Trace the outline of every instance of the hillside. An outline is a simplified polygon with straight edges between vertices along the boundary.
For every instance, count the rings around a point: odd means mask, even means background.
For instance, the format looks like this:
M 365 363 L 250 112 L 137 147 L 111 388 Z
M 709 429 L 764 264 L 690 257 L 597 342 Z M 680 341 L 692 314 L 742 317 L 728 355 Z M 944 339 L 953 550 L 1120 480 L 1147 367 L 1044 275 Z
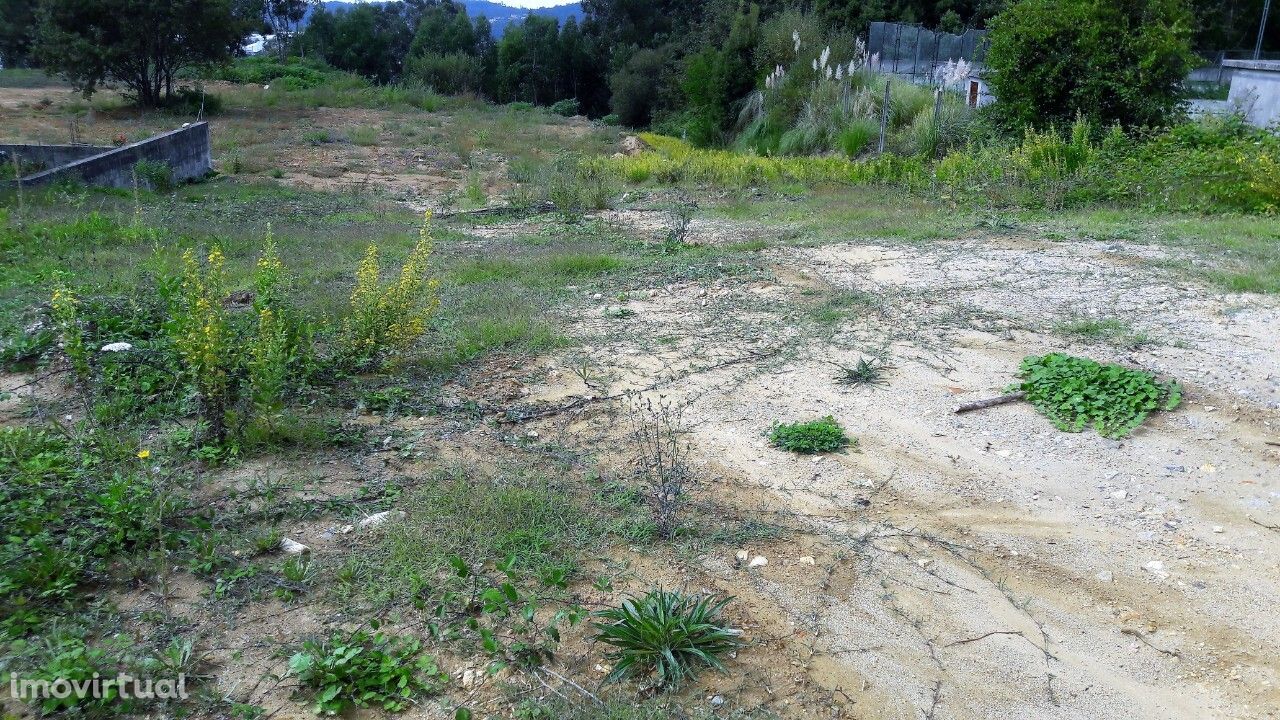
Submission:
M 490 20 L 496 37 L 500 37 L 509 23 L 518 22 L 530 14 L 552 17 L 562 23 L 570 17 L 582 18 L 583 14 L 580 3 L 576 2 L 542 8 L 524 8 L 511 6 L 487 0 L 462 0 L 469 15 L 473 17 L 484 15 Z M 324 7 L 331 12 L 342 11 L 360 3 L 331 0 L 323 3 Z

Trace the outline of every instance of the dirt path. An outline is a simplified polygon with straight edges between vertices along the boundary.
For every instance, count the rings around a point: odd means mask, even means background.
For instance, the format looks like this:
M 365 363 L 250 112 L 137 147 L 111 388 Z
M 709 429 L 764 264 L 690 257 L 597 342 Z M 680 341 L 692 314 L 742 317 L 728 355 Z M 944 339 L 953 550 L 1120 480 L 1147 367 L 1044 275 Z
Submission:
M 661 383 L 661 392 L 684 401 L 710 493 L 731 506 L 789 517 L 807 531 L 794 547 L 773 547 L 769 565 L 749 573 L 734 569 L 731 558 L 704 557 L 703 570 L 748 602 L 757 619 L 777 614 L 809 636 L 804 680 L 824 690 L 839 713 L 863 718 L 1280 718 L 1280 450 L 1280 348 L 1275 341 L 1280 304 L 1264 296 L 1218 296 L 1152 264 L 1169 258 L 1152 246 L 983 238 L 916 246 L 849 244 L 772 251 L 778 281 L 636 289 L 625 320 L 587 319 L 578 329 L 595 340 L 585 349 L 615 392 Z M 1184 382 L 1187 401 L 1177 412 L 1155 417 L 1124 442 L 1058 431 L 1026 404 L 1015 404 L 957 417 L 954 404 L 996 394 L 1013 379 L 1022 356 L 1060 349 L 1148 369 Z M 763 436 L 771 422 L 811 419 L 833 413 L 860 441 L 862 450 L 812 459 L 774 451 Z M 1138 350 L 1075 344 L 1049 333 L 1051 327 L 1080 317 L 1116 318 L 1155 340 Z M 887 350 L 893 364 L 888 387 L 852 388 L 835 382 L 833 361 L 848 364 L 874 350 Z M 810 302 L 815 291 L 842 298 L 851 311 L 823 333 L 787 308 Z M 571 373 L 563 371 L 532 395 L 558 403 L 587 391 Z M 750 359 L 701 373 L 736 356 Z

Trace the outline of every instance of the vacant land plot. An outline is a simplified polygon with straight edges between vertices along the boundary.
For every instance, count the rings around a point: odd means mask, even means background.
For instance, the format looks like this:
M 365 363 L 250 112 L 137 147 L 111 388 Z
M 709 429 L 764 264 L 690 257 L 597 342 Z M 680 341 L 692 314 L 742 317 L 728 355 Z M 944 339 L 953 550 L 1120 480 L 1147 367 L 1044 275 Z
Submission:
M 52 668 L 77 646 L 104 667 L 163 660 L 200 678 L 183 712 L 202 717 L 308 717 L 316 698 L 289 658 L 378 620 L 381 632 L 420 639 L 440 674 L 405 713 L 410 717 L 473 717 L 1278 718 L 1280 708 L 1280 296 L 1247 290 L 1276 288 L 1280 238 L 1274 218 L 1109 211 L 999 212 L 971 209 L 885 187 L 674 186 L 565 175 L 566 157 L 614 153 L 619 133 L 595 123 L 456 100 L 312 108 L 286 92 L 225 86 L 226 111 L 212 119 L 218 177 L 165 194 L 117 194 L 64 186 L 6 198 L 0 330 L 8 340 L 0 424 L 47 429 L 59 444 L 102 446 L 165 483 L 164 539 L 95 559 L 46 617 L 10 621 L 2 668 Z M 227 258 L 228 290 L 245 292 L 269 231 L 290 274 L 293 305 L 321 328 L 339 325 L 368 243 L 376 241 L 388 268 L 410 255 L 426 208 L 436 210 L 432 264 L 442 302 L 422 342 L 387 366 L 314 377 L 291 397 L 274 432 L 215 454 L 191 445 L 191 405 L 148 374 L 149 386 L 85 401 L 56 352 L 13 351 L 48 314 L 51 285 L 68 273 L 84 302 L 97 298 L 127 318 L 159 264 L 176 264 L 182 249 L 219 246 Z M 681 690 L 658 694 L 642 683 L 601 684 L 614 665 L 589 623 L 565 615 L 598 611 L 656 586 L 735 597 L 724 611 L 746 645 Z M 1063 432 L 1025 401 L 957 415 L 955 406 L 1004 394 L 1026 357 L 1061 351 L 1144 370 L 1182 385 L 1182 406 L 1154 414 L 1128 438 Z M 64 88 L 0 87 L 0 139 L 103 142 L 152 132 L 187 120 L 78 101 Z M 669 432 L 688 453 L 689 483 L 668 540 L 649 509 L 634 426 L 654 422 L 653 406 L 670 408 Z M 791 454 L 770 443 L 772 426 L 831 416 L 850 437 L 836 453 Z M 487 583 L 512 587 L 500 613 L 485 605 Z M 308 563 L 279 551 L 283 537 L 309 547 Z M 5 712 L 29 716 L 32 707 L 6 700 Z M 93 331 L 134 338 L 127 324 Z

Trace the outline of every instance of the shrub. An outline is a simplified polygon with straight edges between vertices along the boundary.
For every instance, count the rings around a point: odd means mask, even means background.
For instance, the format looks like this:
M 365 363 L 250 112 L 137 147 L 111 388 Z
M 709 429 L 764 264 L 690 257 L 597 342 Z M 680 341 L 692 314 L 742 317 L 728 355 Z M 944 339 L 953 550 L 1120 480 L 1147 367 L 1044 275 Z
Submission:
M 684 104 L 676 78 L 680 71 L 678 50 L 670 44 L 654 49 L 642 49 L 634 53 L 621 68 L 609 77 L 610 97 L 610 108 L 620 119 L 621 124 L 633 127 L 645 127 L 654 120 L 673 113 Z
M 223 101 L 218 95 L 207 93 L 203 87 L 192 88 L 183 86 L 177 89 L 174 93 L 163 101 L 162 109 L 166 112 L 173 115 L 190 116 L 208 116 L 220 114 L 223 109 Z
M 620 606 L 597 613 L 598 622 L 592 623 L 598 630 L 596 640 L 618 648 L 609 655 L 616 665 L 605 680 L 615 681 L 643 672 L 656 671 L 658 688 L 673 689 L 695 676 L 700 667 L 706 666 L 721 671 L 725 670 L 720 657 L 740 648 L 739 633 L 723 624 L 719 615 L 732 598 L 717 599 L 713 596 L 697 597 L 658 588 L 639 598 L 626 598 Z
M 872 146 L 878 140 L 879 132 L 879 125 L 876 120 L 869 118 L 853 120 L 841 130 L 837 139 L 837 145 L 849 158 L 856 158 Z
M 1194 60 L 1188 44 L 1195 24 L 1184 0 L 1138 0 L 1122 3 L 1087 0 L 1028 0 L 1013 4 L 991 21 L 990 49 L 986 57 L 992 91 L 999 101 L 992 109 L 1010 125 L 1066 123 L 1080 113 L 1100 124 L 1161 125 L 1173 114 L 1180 99 L 1180 87 Z
M 421 642 L 416 638 L 395 637 L 378 632 L 372 635 L 361 629 L 346 636 L 335 635 L 327 641 L 307 641 L 301 650 L 289 659 L 289 668 L 312 693 L 315 714 L 337 715 L 355 707 L 377 707 L 390 712 L 403 711 L 417 696 L 438 693 L 448 679 L 430 656 L 421 655 Z
M 1103 437 L 1117 438 L 1129 435 L 1154 411 L 1175 409 L 1181 403 L 1181 388 L 1176 382 L 1162 383 L 1146 372 L 1059 353 L 1053 353 L 1043 356 L 1025 357 L 1021 367 L 1022 382 L 1015 387 L 1026 394 L 1026 398 L 1059 429 L 1077 433 L 1090 425 Z
M 438 281 L 428 276 L 433 245 L 429 230 L 430 216 L 429 212 L 424 219 L 417 242 L 402 267 L 398 279 L 386 286 L 381 283 L 377 244 L 370 244 L 357 271 L 356 284 L 350 299 L 350 308 L 339 335 L 336 362 L 347 367 L 364 367 L 375 362 L 388 352 L 405 350 L 411 346 L 425 333 L 428 320 L 439 305 Z
M 185 251 L 182 257 L 182 273 L 179 287 L 174 299 L 169 330 L 173 344 L 181 361 L 185 377 L 197 391 L 201 419 L 206 423 L 215 442 L 222 443 L 227 435 L 227 413 L 232 403 L 231 377 L 235 359 L 232 330 L 223 301 L 226 296 L 225 256 L 216 245 L 201 264 L 192 250 Z
M 806 454 L 832 452 L 856 443 L 856 439 L 850 439 L 836 420 L 830 415 L 818 420 L 804 423 L 776 424 L 772 427 L 769 438 L 774 446 L 784 450 Z
M 219 70 L 216 78 L 242 84 L 274 84 L 283 80 L 288 90 L 300 90 L 314 88 L 325 83 L 328 75 L 339 74 L 322 61 L 312 58 L 304 58 L 292 56 L 282 60 L 273 55 L 266 54 L 241 58 Z
M 551 112 L 561 116 L 568 117 L 578 115 L 580 107 L 579 101 L 575 98 L 563 99 L 556 102 L 550 107 Z
M 409 57 L 405 64 L 404 77 L 430 87 L 437 92 L 452 95 L 467 92 L 480 92 L 484 85 L 484 68 L 482 58 L 459 52 L 446 54 L 432 53 Z

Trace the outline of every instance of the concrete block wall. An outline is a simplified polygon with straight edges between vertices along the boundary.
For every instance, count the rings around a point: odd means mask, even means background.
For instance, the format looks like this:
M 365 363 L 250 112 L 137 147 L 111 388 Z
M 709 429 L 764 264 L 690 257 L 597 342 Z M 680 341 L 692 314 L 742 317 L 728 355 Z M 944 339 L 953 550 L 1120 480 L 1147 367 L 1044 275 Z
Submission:
M 41 145 L 0 143 L 0 163 L 8 164 L 16 156 L 23 164 L 34 165 L 47 169 L 104 153 L 115 148 L 107 146 L 79 145 Z
M 139 161 L 162 162 L 170 166 L 175 183 L 201 178 L 211 170 L 210 132 L 208 122 L 200 122 L 121 147 L 101 149 L 95 154 L 72 159 L 68 162 L 22 178 L 20 182 L 25 187 L 42 185 L 63 180 L 70 180 L 86 184 L 120 188 L 132 188 L 134 180 L 134 167 Z M 0 148 L 11 148 L 21 157 L 37 148 L 81 146 L 23 146 L 7 145 Z

